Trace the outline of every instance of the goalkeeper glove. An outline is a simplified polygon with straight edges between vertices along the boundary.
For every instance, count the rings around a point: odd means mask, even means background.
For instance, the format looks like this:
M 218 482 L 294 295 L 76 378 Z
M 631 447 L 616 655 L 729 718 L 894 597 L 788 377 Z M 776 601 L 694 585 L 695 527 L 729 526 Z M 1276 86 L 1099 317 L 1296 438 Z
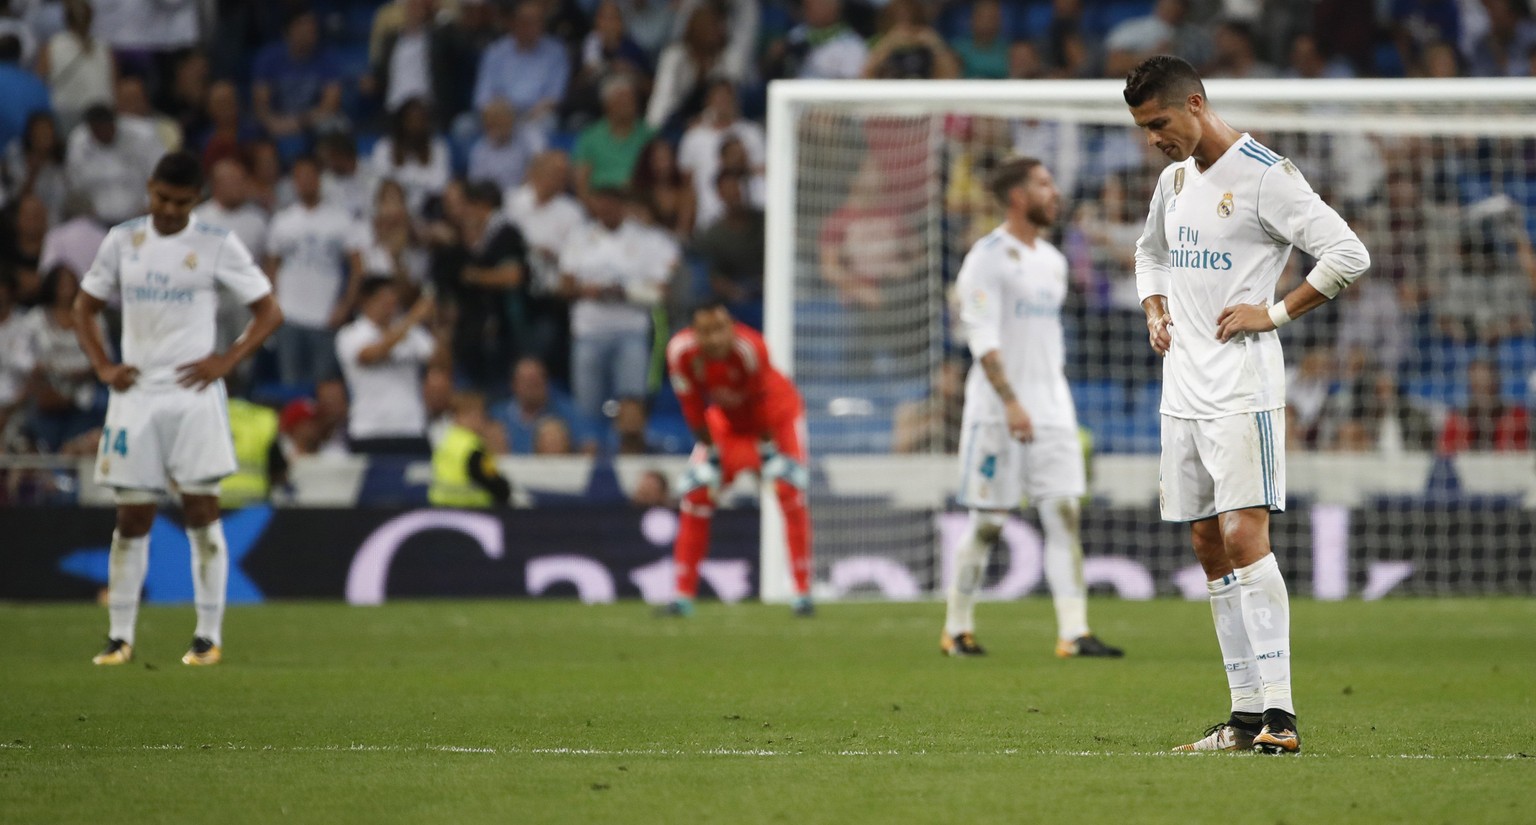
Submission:
M 766 439 L 760 442 L 759 451 L 762 469 L 761 476 L 766 481 L 781 480 L 802 491 L 808 488 L 808 472 L 804 465 L 792 458 L 781 453 L 773 441 Z
M 701 462 L 692 462 L 680 477 L 678 482 L 679 492 L 684 495 L 698 488 L 708 488 L 712 498 L 718 494 L 722 477 L 720 458 L 718 448 L 712 445 L 707 448 L 705 460 Z

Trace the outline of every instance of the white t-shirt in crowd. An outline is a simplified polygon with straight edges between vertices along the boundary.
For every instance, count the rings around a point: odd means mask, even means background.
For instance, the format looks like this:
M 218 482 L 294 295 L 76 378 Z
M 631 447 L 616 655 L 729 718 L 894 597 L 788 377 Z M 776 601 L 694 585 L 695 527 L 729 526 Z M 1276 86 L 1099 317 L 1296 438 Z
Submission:
M 122 297 L 122 362 L 140 369 L 137 385 L 156 389 L 177 387 L 176 367 L 205 357 L 215 350 L 219 286 L 227 290 L 246 306 L 271 292 L 271 284 L 241 242 L 228 230 L 213 226 L 194 217 L 181 232 L 167 237 L 157 233 L 150 218 L 140 217 L 110 230 L 80 288 L 103 301 Z
M 702 121 L 686 131 L 679 145 L 677 159 L 679 168 L 691 175 L 697 195 L 697 207 L 695 225 L 698 229 L 707 228 L 723 215 L 724 207 L 719 196 L 715 180 L 720 168 L 720 148 L 730 136 L 740 140 L 754 169 L 763 167 L 766 155 L 766 142 L 762 127 L 749 121 L 739 119 L 724 128 Z
M 503 210 L 509 220 L 522 234 L 529 248 L 533 271 L 532 290 L 537 294 L 548 294 L 558 287 L 560 276 L 559 257 L 572 233 L 582 226 L 586 219 L 585 211 L 575 197 L 562 193 L 539 205 L 533 185 L 525 184 L 505 193 Z
M 267 240 L 267 255 L 281 259 L 276 276 L 277 298 L 286 323 L 313 328 L 325 328 L 347 279 L 347 253 L 356 245 L 356 224 L 349 213 L 334 204 L 322 201 L 313 208 L 296 203 L 278 212 L 271 224 Z
M 379 182 L 369 158 L 359 158 L 355 171 L 349 176 L 342 176 L 326 170 L 322 175 L 322 199 L 340 206 L 356 219 L 365 221 L 373 212 L 373 203 Z
M 411 33 L 401 32 L 390 55 L 389 87 L 386 91 L 386 109 L 392 112 L 409 99 L 418 97 L 430 102 L 433 98 L 428 32 L 424 29 Z
M 376 143 L 371 156 L 372 166 L 379 179 L 390 179 L 396 181 L 404 190 L 409 211 L 418 217 L 428 197 L 439 194 L 451 178 L 450 156 L 446 142 L 439 138 L 433 138 L 430 147 L 430 157 L 425 165 L 412 156 L 407 156 L 404 163 L 398 166 L 394 163 L 392 138 L 384 137 Z
M 105 223 L 114 224 L 129 220 L 145 211 L 147 200 L 145 184 L 165 149 L 154 130 L 132 121 L 119 119 L 114 140 L 110 146 L 98 143 L 86 123 L 80 123 L 70 135 L 67 146 L 67 177 L 71 190 L 85 193 L 90 199 L 94 213 Z
M 572 234 L 560 256 L 559 269 L 583 284 L 602 286 L 623 286 L 627 297 L 622 300 L 579 299 L 573 303 L 571 311 L 572 336 L 585 336 L 610 333 L 643 333 L 650 329 L 651 309 L 659 300 L 671 273 L 677 264 L 680 253 L 676 244 L 668 235 L 628 219 L 613 231 L 595 221 L 586 223 Z
M 978 241 L 967 254 L 956 281 L 962 322 L 973 359 L 966 389 L 962 420 L 967 424 L 1004 422 L 1004 404 L 982 370 L 981 356 L 998 351 L 1007 380 L 1036 427 L 1076 430 L 1076 414 L 1064 368 L 1065 348 L 1060 309 L 1068 293 L 1068 267 L 1065 255 L 1042 237 L 1029 246 L 1000 226 Z
M 116 49 L 138 49 L 150 51 L 168 51 L 196 46 L 199 39 L 198 0 L 93 0 L 94 18 L 92 29 L 93 35 L 110 43 Z
M 208 224 L 230 230 L 245 245 L 254 260 L 261 261 L 266 253 L 266 242 L 269 219 L 264 209 L 252 203 L 246 203 L 233 209 L 229 209 L 211 200 L 199 206 L 194 214 Z
M 348 434 L 352 439 L 421 437 L 426 433 L 426 411 L 422 395 L 421 376 L 423 366 L 432 356 L 434 345 L 433 337 L 421 327 L 411 329 L 381 361 L 366 365 L 360 362 L 359 355 L 364 348 L 382 339 L 386 331 L 367 318 L 361 317 L 341 328 L 336 337 L 336 352 L 351 398 L 349 409 Z
M 11 406 L 20 398 L 28 377 L 33 368 L 26 318 L 26 311 L 18 306 L 13 306 L 8 316 L 0 322 L 0 407 Z

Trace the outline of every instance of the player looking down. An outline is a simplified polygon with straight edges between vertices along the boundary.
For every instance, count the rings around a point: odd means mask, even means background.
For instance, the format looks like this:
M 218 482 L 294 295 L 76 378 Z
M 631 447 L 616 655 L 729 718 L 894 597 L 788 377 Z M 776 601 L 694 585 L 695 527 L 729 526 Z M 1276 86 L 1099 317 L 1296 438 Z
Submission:
M 711 519 L 720 488 L 742 471 L 754 471 L 773 486 L 783 513 L 795 598 L 792 605 L 797 616 L 813 615 L 809 594 L 811 529 L 806 501 L 807 481 L 803 403 L 793 383 L 771 365 L 764 339 L 749 327 L 734 320 L 722 302 L 712 301 L 698 306 L 691 315 L 691 326 L 674 335 L 667 347 L 668 372 L 686 421 L 697 442 L 680 484 L 680 525 L 674 548 L 676 598 L 662 611 L 668 615 L 691 616 L 699 578 L 699 566 L 707 554 Z
M 1165 521 L 1190 523 L 1193 549 L 1207 577 L 1212 611 L 1231 694 L 1231 716 L 1179 751 L 1252 750 L 1275 754 L 1301 751 L 1291 688 L 1288 592 L 1269 543 L 1269 513 L 1285 509 L 1285 371 L 1277 328 L 1333 299 L 1369 267 L 1368 252 L 1346 222 L 1313 191 L 1296 167 L 1249 135 L 1235 131 L 1210 108 L 1200 76 L 1178 57 L 1155 55 L 1129 73 L 1123 95 L 1137 126 L 1171 162 L 1159 176 L 1135 255 L 1137 283 L 1153 349 L 1164 358 L 1162 399 L 1161 514 Z M 1274 289 L 1294 245 L 1318 261 L 1303 282 L 1277 303 Z
M 110 624 L 107 646 L 92 661 L 99 665 L 120 665 L 132 660 L 136 617 L 148 563 L 148 537 L 161 495 L 179 492 L 190 548 L 197 625 L 184 665 L 212 665 L 221 660 L 221 629 L 228 572 L 228 554 L 219 515 L 219 481 L 237 470 L 223 378 L 279 327 L 282 318 L 269 281 L 234 234 L 189 216 L 203 189 L 200 163 L 194 155 L 180 151 L 160 158 L 148 182 L 150 213 L 111 228 L 83 280 L 74 308 L 76 334 L 99 379 L 111 389 L 94 478 L 113 490 L 117 506 L 116 524 L 109 555 L 108 601 Z M 225 353 L 215 351 L 216 317 L 221 286 L 252 310 L 251 322 Z M 113 298 L 122 301 L 122 362 L 112 363 L 95 318 Z
M 1042 234 L 1057 222 L 1060 196 L 1050 172 L 1036 158 L 1016 157 L 1000 163 L 990 182 L 990 191 L 1007 213 L 1004 223 L 978 241 L 966 255 L 956 282 L 961 319 L 974 361 L 967 378 L 960 445 L 961 469 L 959 503 L 969 509 L 970 524 L 959 548 L 951 578 L 941 652 L 953 656 L 974 656 L 986 653 L 975 637 L 974 605 L 984 577 L 988 553 L 1000 536 L 1008 512 L 1018 507 L 1026 494 L 1037 506 L 1045 535 L 1045 569 L 1057 617 L 1057 656 L 1121 657 L 1124 651 L 1105 644 L 1089 631 L 1079 531 L 1079 501 L 1086 491 L 1086 473 L 1074 405 L 1064 370 L 1065 346 L 1060 310 L 1068 292 L 1068 261 Z

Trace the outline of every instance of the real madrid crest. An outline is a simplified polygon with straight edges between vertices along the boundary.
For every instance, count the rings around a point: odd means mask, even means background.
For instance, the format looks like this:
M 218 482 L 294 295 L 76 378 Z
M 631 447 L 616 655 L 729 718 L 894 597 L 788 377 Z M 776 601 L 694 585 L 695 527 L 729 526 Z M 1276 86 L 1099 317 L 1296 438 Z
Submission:
M 136 249 L 144 243 L 146 239 L 146 233 L 142 230 L 132 232 L 131 241 L 132 246 Z
M 1020 258 L 1018 251 L 1011 247 L 1006 250 L 1007 257 L 1011 260 L 1018 261 Z
M 1183 168 L 1179 168 L 1175 170 L 1174 181 L 1174 189 L 1175 195 L 1180 194 L 1184 183 L 1186 170 Z
M 189 270 L 194 270 L 197 265 L 198 259 L 195 252 L 189 252 L 189 253 L 184 260 L 184 266 Z
M 1233 213 L 1234 209 L 1233 196 L 1231 192 L 1225 192 L 1217 207 L 1217 212 L 1219 217 L 1224 218 L 1230 217 Z

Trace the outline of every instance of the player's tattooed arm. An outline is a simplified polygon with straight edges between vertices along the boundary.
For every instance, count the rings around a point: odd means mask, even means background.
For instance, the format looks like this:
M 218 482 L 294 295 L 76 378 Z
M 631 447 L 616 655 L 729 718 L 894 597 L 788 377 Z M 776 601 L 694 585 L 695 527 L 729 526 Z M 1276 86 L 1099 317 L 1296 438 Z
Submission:
M 980 360 L 985 376 L 1000 398 L 1006 403 L 1016 401 L 1016 396 L 1004 373 L 1000 357 L 997 351 L 993 350 L 982 356 Z
M 981 356 L 980 360 L 985 376 L 1004 404 L 1006 422 L 1011 436 L 1025 443 L 1033 441 L 1033 432 L 1032 421 L 1018 400 L 1014 391 L 1004 374 L 1001 358 L 997 350 L 992 350 Z

